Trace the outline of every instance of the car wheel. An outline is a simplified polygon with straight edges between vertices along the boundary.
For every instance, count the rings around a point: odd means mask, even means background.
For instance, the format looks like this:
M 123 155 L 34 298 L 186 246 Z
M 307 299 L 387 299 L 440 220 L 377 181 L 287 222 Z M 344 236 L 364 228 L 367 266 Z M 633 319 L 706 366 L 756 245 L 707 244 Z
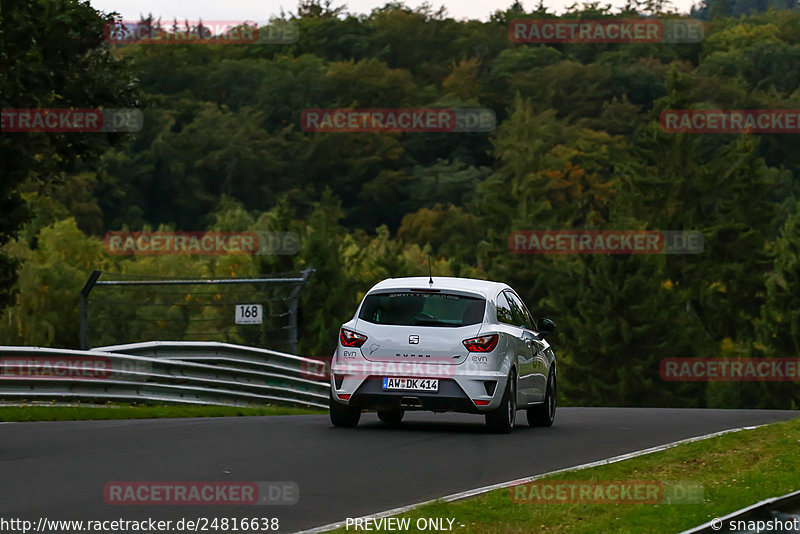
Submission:
M 554 370 L 549 373 L 547 388 L 544 402 L 540 405 L 527 409 L 527 419 L 530 426 L 549 427 L 553 424 L 555 417 L 557 402 L 557 383 L 555 371 Z
M 516 376 L 513 370 L 509 377 L 500 406 L 496 409 L 486 414 L 486 424 L 490 431 L 497 433 L 510 433 L 514 427 L 516 415 Z
M 393 424 L 398 424 L 402 421 L 404 414 L 404 410 L 393 409 L 388 410 L 378 410 L 377 413 L 379 419 L 383 422 Z
M 361 409 L 339 403 L 333 398 L 333 394 L 331 391 L 329 401 L 329 411 L 331 423 L 336 427 L 356 427 L 359 421 L 361 414 Z

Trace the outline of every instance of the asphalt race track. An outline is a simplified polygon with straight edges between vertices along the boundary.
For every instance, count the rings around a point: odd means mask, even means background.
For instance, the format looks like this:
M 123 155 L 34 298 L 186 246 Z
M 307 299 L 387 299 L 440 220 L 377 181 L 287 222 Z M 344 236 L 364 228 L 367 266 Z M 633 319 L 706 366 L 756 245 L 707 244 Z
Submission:
M 577 465 L 724 429 L 788 420 L 800 415 L 794 411 L 594 408 L 560 408 L 553 428 L 533 430 L 526 425 L 523 411 L 518 413 L 518 428 L 510 435 L 487 434 L 480 415 L 410 413 L 400 428 L 386 427 L 372 413 L 364 415 L 357 429 L 333 429 L 326 415 L 190 419 L 20 423 L 0 424 L 0 518 L 39 519 L 171 519 L 207 517 L 279 517 L 281 532 L 292 532 L 496 483 Z M 102 489 L 110 481 L 294 481 L 299 485 L 300 501 L 292 506 L 128 506 L 106 505 Z

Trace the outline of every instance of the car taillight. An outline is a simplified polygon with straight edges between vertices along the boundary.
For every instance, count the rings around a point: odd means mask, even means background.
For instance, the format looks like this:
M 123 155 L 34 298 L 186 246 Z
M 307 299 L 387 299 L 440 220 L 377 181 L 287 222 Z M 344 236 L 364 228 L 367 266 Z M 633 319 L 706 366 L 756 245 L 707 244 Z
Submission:
M 468 339 L 462 342 L 469 352 L 491 352 L 497 345 L 499 338 L 498 334 L 492 334 Z
M 340 333 L 340 340 L 343 346 L 350 347 L 360 347 L 367 341 L 367 336 L 348 330 L 344 328 L 341 328 Z

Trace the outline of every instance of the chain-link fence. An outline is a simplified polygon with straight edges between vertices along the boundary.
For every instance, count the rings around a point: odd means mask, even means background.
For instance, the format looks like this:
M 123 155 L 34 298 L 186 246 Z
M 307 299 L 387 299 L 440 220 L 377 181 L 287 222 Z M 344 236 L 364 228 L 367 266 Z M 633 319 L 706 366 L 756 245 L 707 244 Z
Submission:
M 81 293 L 82 310 L 81 333 L 82 348 L 157 340 L 184 341 L 218 341 L 296 353 L 297 333 L 297 304 L 300 291 L 311 271 L 296 273 L 281 273 L 249 278 L 195 279 L 172 279 L 94 272 Z

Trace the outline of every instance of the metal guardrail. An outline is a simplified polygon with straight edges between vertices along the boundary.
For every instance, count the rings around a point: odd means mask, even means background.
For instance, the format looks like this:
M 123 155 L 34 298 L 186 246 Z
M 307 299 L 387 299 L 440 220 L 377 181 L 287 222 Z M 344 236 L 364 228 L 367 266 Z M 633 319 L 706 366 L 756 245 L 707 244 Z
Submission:
M 0 347 L 0 398 L 49 399 L 53 398 L 203 404 L 245 406 L 273 404 L 327 408 L 329 385 L 314 374 L 320 363 L 315 360 L 268 350 L 221 343 L 165 342 L 151 342 L 81 351 L 32 347 Z
M 756 534 L 760 532 L 800 532 L 800 490 L 785 495 L 764 500 L 752 505 L 736 511 L 723 517 L 720 517 L 699 526 L 683 532 L 680 534 L 702 534 L 719 533 Z M 775 528 L 767 527 L 767 522 L 773 522 L 773 527 L 775 521 L 780 521 L 782 525 L 791 527 L 789 528 Z M 741 529 L 731 527 L 738 527 L 740 522 L 747 528 Z
M 258 369 L 279 373 L 291 377 L 307 378 L 317 376 L 314 371 L 319 361 L 273 350 L 226 343 L 215 342 L 153 341 L 120 345 L 98 347 L 92 350 L 107 352 L 150 357 L 154 358 L 219 364 L 223 363 L 231 367 Z M 315 380 L 325 380 L 321 376 Z

